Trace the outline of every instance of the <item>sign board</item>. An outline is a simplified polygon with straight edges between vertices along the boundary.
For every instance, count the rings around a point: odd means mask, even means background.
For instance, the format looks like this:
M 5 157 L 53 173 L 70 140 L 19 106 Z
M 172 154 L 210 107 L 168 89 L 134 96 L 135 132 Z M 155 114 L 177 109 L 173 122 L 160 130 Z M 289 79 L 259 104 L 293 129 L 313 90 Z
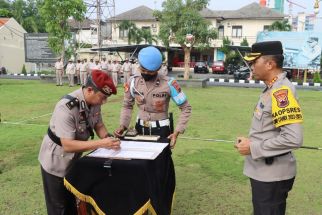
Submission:
M 320 64 L 321 55 L 322 39 L 322 32 L 305 31 L 303 32 L 259 32 L 257 36 L 257 42 L 270 41 L 278 40 L 282 42 L 283 46 L 284 57 L 284 68 L 299 69 L 319 70 L 321 65 Z
M 26 33 L 24 34 L 25 54 L 25 61 L 27 62 L 40 63 L 54 63 L 57 59 L 58 58 L 50 48 L 48 42 L 48 34 L 46 33 Z

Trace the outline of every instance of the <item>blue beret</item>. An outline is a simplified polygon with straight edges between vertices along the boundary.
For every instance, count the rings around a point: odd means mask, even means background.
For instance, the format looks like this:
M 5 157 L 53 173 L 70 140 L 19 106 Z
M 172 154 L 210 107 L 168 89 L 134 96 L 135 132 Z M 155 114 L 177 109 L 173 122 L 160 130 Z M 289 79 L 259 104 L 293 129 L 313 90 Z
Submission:
M 150 46 L 145 48 L 144 48 L 139 52 L 138 57 L 139 64 L 145 69 L 149 71 L 153 72 L 157 70 L 161 67 L 162 61 L 162 56 L 160 51 L 156 48 L 152 46 Z

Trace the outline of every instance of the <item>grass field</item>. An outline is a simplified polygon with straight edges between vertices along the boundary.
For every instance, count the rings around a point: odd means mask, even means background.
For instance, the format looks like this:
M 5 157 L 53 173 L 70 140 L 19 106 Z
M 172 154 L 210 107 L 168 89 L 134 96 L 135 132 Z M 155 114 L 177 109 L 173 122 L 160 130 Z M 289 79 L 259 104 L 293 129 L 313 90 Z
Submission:
M 23 215 L 46 214 L 39 164 L 37 158 L 40 145 L 47 128 L 51 113 L 55 104 L 62 96 L 77 88 L 57 87 L 52 84 L 36 81 L 4 80 L 0 79 L 0 111 L 1 115 L 0 132 L 0 215 Z M 179 139 L 173 154 L 175 164 L 177 184 L 173 215 L 220 215 L 224 214 L 239 215 L 250 215 L 252 210 L 249 181 L 242 173 L 243 159 L 235 150 L 232 144 L 220 142 L 207 142 Z M 253 109 L 260 93 L 260 89 L 211 87 L 203 89 L 184 89 L 193 108 L 193 114 L 187 130 L 183 136 L 229 140 L 234 140 L 237 135 L 247 135 L 249 128 Z M 298 172 L 293 190 L 289 193 L 287 214 L 296 215 L 322 215 L 322 151 L 300 149 L 295 152 L 298 162 Z M 317 146 L 322 147 L 322 91 L 298 91 L 305 119 L 304 124 L 304 145 Z M 118 126 L 122 95 L 122 90 L 120 87 L 118 95 L 111 98 L 107 104 L 103 106 L 103 118 L 109 129 L 113 130 Z M 177 117 L 178 109 L 171 103 L 171 109 Z

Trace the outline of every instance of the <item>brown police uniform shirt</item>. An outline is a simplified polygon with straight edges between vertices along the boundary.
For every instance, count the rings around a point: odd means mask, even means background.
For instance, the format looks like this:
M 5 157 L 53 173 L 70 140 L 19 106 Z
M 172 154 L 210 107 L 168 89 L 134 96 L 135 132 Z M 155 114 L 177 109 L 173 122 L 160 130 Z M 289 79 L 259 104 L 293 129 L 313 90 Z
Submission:
M 303 131 L 302 124 L 303 118 L 301 109 L 298 103 L 295 88 L 292 84 L 286 77 L 286 73 L 281 73 L 275 78 L 277 78 L 271 87 L 266 87 L 259 99 L 254 111 L 250 132 L 249 133 L 251 154 L 245 157 L 244 174 L 249 177 L 259 181 L 268 182 L 286 180 L 295 177 L 296 173 L 296 161 L 292 150 L 300 147 L 303 142 Z M 273 162 L 270 166 L 265 163 L 265 158 L 280 155 L 286 153 L 287 154 L 281 156 L 275 157 Z
M 149 121 L 153 121 L 167 119 L 168 117 L 169 102 L 171 97 L 175 101 L 181 111 L 175 130 L 183 133 L 186 127 L 191 114 L 191 107 L 189 103 L 176 80 L 162 75 L 158 75 L 155 81 L 146 83 L 139 72 L 136 72 L 125 85 L 125 89 L 124 98 L 123 104 L 121 112 L 120 124 L 128 128 L 130 123 L 133 109 L 134 103 L 136 103 L 139 109 L 138 114 L 138 118 L 142 120 Z
M 82 89 L 78 89 L 70 94 L 68 94 L 79 99 L 79 105 L 69 109 L 66 105 L 70 100 L 64 98 L 59 101 L 56 105 L 49 124 L 50 128 L 55 135 L 61 138 L 86 141 L 91 136 L 86 126 L 86 116 L 90 126 L 94 128 L 96 124 L 102 122 L 101 111 L 101 106 L 99 105 L 88 107 L 85 101 Z M 42 166 L 46 172 L 59 177 L 64 177 L 66 173 L 74 161 L 76 161 L 81 155 L 81 153 L 69 153 L 64 151 L 62 146 L 60 146 L 53 142 L 46 133 L 43 139 L 38 158 Z

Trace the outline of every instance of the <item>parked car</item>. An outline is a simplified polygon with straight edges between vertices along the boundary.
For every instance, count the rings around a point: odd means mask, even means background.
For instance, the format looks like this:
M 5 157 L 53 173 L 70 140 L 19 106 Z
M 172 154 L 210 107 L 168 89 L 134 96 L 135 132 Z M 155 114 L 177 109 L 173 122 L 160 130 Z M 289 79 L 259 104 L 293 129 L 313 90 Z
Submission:
M 204 62 L 196 62 L 194 68 L 194 73 L 209 73 L 208 65 Z
M 240 67 L 239 69 L 234 72 L 234 79 L 242 80 L 246 80 L 249 79 L 250 75 L 250 71 L 248 67 L 244 66 L 245 67 Z
M 225 70 L 224 62 L 222 61 L 215 61 L 212 65 L 211 67 L 212 71 L 212 73 L 216 74 L 217 73 L 226 73 L 226 68 Z

